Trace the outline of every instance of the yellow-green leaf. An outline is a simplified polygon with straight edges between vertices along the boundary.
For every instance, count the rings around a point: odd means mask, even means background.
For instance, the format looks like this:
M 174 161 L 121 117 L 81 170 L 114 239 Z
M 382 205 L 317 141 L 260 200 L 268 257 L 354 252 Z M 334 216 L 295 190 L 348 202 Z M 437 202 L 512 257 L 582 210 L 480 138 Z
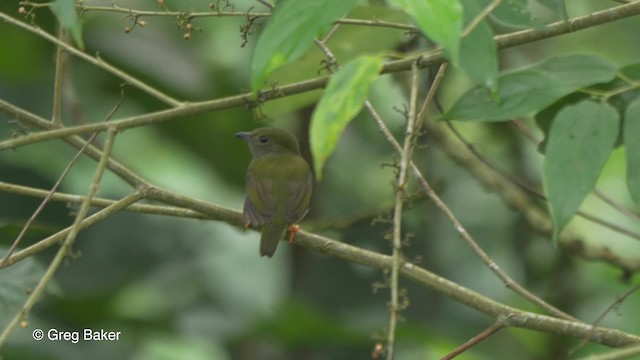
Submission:
M 360 112 L 366 100 L 371 85 L 377 78 L 382 68 L 382 59 L 377 56 L 364 56 L 355 59 L 344 66 L 331 78 L 323 95 L 313 113 L 311 122 L 310 133 L 311 150 L 314 161 L 316 179 L 320 181 L 322 177 L 322 169 L 327 159 L 333 152 L 339 138 L 347 124 Z
M 290 0 L 278 3 L 264 30 L 261 34 L 252 53 L 251 64 L 251 86 L 253 91 L 257 91 L 264 85 L 264 81 L 273 70 L 302 56 L 309 48 L 315 39 L 328 29 L 330 25 L 348 12 L 356 4 L 358 0 Z
M 79 49 L 84 50 L 84 44 L 82 36 L 82 27 L 77 15 L 75 5 L 75 0 L 57 0 L 51 3 L 50 8 L 64 29 L 70 33 L 76 45 Z
M 391 2 L 401 8 L 413 18 L 419 28 L 427 37 L 443 47 L 447 58 L 455 65 L 459 65 L 459 56 L 461 36 L 463 28 L 463 8 L 458 0 L 391 0 Z

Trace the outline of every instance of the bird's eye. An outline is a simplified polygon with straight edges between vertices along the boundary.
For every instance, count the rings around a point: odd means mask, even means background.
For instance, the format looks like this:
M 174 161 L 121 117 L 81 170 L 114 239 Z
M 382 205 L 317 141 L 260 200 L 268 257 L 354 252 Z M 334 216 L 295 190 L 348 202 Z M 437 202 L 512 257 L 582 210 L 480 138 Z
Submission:
M 269 138 L 266 136 L 261 136 L 257 139 L 259 139 L 260 143 L 265 144 L 269 142 Z

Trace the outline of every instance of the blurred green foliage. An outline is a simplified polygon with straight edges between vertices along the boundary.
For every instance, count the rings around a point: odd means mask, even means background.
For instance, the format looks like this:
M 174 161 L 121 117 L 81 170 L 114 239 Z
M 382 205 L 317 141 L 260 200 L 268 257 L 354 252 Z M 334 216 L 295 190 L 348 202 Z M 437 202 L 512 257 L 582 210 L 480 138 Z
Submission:
M 385 282 L 385 274 L 293 246 L 281 246 L 273 260 L 258 257 L 258 234 L 211 221 L 189 220 L 123 212 L 83 231 L 46 293 L 30 314 L 28 329 L 17 328 L 0 352 L 7 359 L 103 359 L 368 359 L 376 342 L 383 342 L 388 321 L 388 289 L 374 286 Z M 415 155 L 415 161 L 467 229 L 506 272 L 551 303 L 584 320 L 591 321 L 629 285 L 618 279 L 619 270 L 606 264 L 581 260 L 551 246 L 550 238 L 532 231 L 519 214 L 477 183 L 465 170 L 447 157 L 427 133 Z M 266 120 L 250 109 L 236 108 L 128 130 L 116 137 L 115 157 L 156 185 L 220 205 L 241 210 L 245 170 L 250 158 L 245 145 L 232 134 L 267 124 L 296 130 L 307 156 L 309 144 L 306 138 L 310 108 L 320 95 L 318 91 L 265 104 Z M 81 15 L 86 50 L 177 98 L 192 101 L 220 98 L 249 90 L 249 57 L 257 35 L 251 35 L 243 48 L 239 27 L 247 21 L 244 17 L 197 18 L 189 41 L 173 17 L 145 17 L 146 25 L 125 34 L 133 19 L 114 13 L 90 11 Z M 386 239 L 393 199 L 393 168 L 381 165 L 393 163 L 395 155 L 370 118 L 363 113 L 350 123 L 325 167 L 323 182 L 316 185 L 311 211 L 301 227 L 351 244 L 384 253 L 392 251 Z M 423 196 L 411 200 L 403 224 L 412 237 L 405 251 L 408 258 L 441 275 L 502 302 L 534 311 L 531 305 L 505 287 L 463 243 L 441 213 Z M 491 318 L 402 279 L 409 301 L 398 330 L 398 359 L 437 359 L 492 324 Z M 0 98 L 47 118 L 51 115 L 56 47 L 33 35 L 0 21 Z M 640 59 L 637 41 L 640 25 L 635 18 L 501 51 L 501 69 L 517 68 L 556 54 L 580 51 L 605 55 L 621 65 Z M 75 58 L 68 58 L 63 123 L 100 122 L 121 98 L 121 80 Z M 464 136 L 501 169 L 540 185 L 541 154 L 504 124 L 457 124 Z M 59 141 L 52 141 L 0 153 L 0 181 L 46 189 L 51 187 L 76 150 Z M 460 359 L 561 359 L 579 340 L 509 328 L 462 355 Z M 14 315 L 51 260 L 56 249 L 50 249 L 0 272 L 0 328 Z M 412 36 L 402 31 L 343 26 L 329 44 L 340 59 L 354 57 L 354 48 L 365 53 L 400 50 Z M 392 109 L 405 105 L 405 74 L 387 74 L 375 83 L 370 97 L 395 135 L 403 135 L 403 115 Z M 40 200 L 0 192 L 0 254 L 5 252 Z M 640 257 L 639 242 L 578 218 L 569 225 L 572 230 L 630 258 Z M 77 204 L 50 203 L 22 242 L 21 249 L 72 223 Z M 34 341 L 31 334 L 35 328 L 81 331 L 85 328 L 123 332 L 119 342 Z M 597 187 L 624 205 L 633 207 L 624 185 L 624 159 L 619 149 L 608 161 Z M 165 105 L 132 87 L 124 86 L 124 100 L 116 119 L 165 109 Z M 281 84 L 313 76 L 319 67 L 316 48 L 307 55 L 272 75 Z M 81 159 L 61 185 L 62 192 L 86 194 L 95 166 L 93 160 Z M 609 315 L 601 324 L 639 334 L 640 303 L 629 299 L 618 310 L 623 316 Z M 439 98 L 446 108 L 470 87 L 470 80 L 452 68 Z M 639 232 L 640 226 L 589 196 L 583 209 Z M 407 22 L 398 12 L 363 3 L 356 12 L 366 19 L 377 18 Z M 127 185 L 110 173 L 102 181 L 99 196 L 116 199 L 127 193 Z M 168 10 L 207 11 L 210 0 L 164 0 Z M 58 30 L 52 13 L 45 8 L 36 10 L 34 22 L 53 35 Z M 569 2 L 569 16 L 585 15 L 602 6 L 595 1 Z M 5 139 L 20 129 L 10 116 L 0 113 L 0 138 Z M 161 11 L 155 1 L 120 0 L 118 6 Z M 19 19 L 17 1 L 2 1 L 0 11 Z M 233 0 L 234 8 L 243 11 L 260 6 L 252 0 Z M 604 350 L 596 345 L 587 345 L 576 354 L 582 355 Z M 112 6 L 110 1 L 84 1 L 86 5 Z M 541 10 L 538 18 L 555 17 Z M 258 20 L 255 30 L 258 34 L 264 20 Z

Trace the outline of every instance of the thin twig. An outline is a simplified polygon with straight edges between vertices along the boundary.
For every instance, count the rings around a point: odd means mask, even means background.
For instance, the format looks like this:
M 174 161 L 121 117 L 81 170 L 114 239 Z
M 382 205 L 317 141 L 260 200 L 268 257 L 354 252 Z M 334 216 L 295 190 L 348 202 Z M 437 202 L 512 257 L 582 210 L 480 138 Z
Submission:
M 69 44 L 60 40 L 47 32 L 36 26 L 30 25 L 17 20 L 12 17 L 0 12 L 0 19 L 5 22 L 35 34 L 44 39 L 54 44 L 59 48 L 88 62 L 106 71 L 123 80 L 127 83 L 145 92 L 163 102 L 169 105 L 177 107 L 183 104 L 181 102 L 134 77 L 115 67 L 109 64 L 100 58 L 91 56 L 81 51 Z
M 621 295 L 617 296 L 615 300 L 605 308 L 592 324 L 592 329 L 596 329 L 597 326 L 599 326 L 603 319 L 613 310 L 618 307 L 631 295 L 636 291 L 640 290 L 640 284 L 637 284 L 626 291 Z M 574 353 L 578 350 L 586 345 L 590 341 L 594 334 L 592 330 L 575 348 L 570 351 L 570 353 Z
M 45 206 L 51 199 L 68 173 L 83 153 L 85 149 L 97 135 L 95 132 L 85 144 L 84 147 L 79 150 L 70 161 L 62 172 L 53 186 L 48 192 L 47 196 L 44 198 L 34 212 L 27 221 L 14 241 L 6 254 L 0 263 L 0 269 L 6 266 L 7 262 L 34 221 L 44 208 Z
M 177 217 L 181 217 L 195 219 L 210 219 L 203 214 L 194 211 L 190 209 L 175 207 L 170 207 L 158 205 L 140 204 L 135 204 L 123 210 L 142 214 L 161 215 Z M 41 189 L 22 185 L 4 182 L 0 181 L 0 192 L 10 193 L 39 198 L 45 198 L 50 195 L 50 190 Z M 72 205 L 79 204 L 83 201 L 85 197 L 81 195 L 77 195 L 60 192 L 53 192 L 50 201 L 63 202 Z M 91 202 L 91 206 L 104 208 L 114 204 L 117 200 L 94 197 Z M 365 217 L 368 218 L 372 217 L 372 214 Z M 365 218 L 364 214 L 362 217 Z
M 412 157 L 416 133 L 416 113 L 419 82 L 419 70 L 416 64 L 412 72 L 412 80 L 409 109 L 407 119 L 404 142 L 395 187 L 396 192 L 393 219 L 392 254 L 392 260 L 390 289 L 391 295 L 389 327 L 387 341 L 387 360 L 393 360 L 395 356 L 395 338 L 399 312 L 402 308 L 400 301 L 399 277 L 400 269 L 403 260 L 402 249 L 402 233 L 401 229 L 403 208 L 404 202 L 407 196 L 406 189 L 408 182 L 408 176 L 409 166 Z
M 106 219 L 117 212 L 124 210 L 134 211 L 137 209 L 154 211 L 159 209 L 155 208 L 149 208 L 151 205 L 138 205 L 134 203 L 142 198 L 144 193 L 139 190 L 139 195 L 135 197 L 126 197 L 117 201 L 107 201 L 110 203 L 106 207 L 85 219 L 81 224 L 81 229 L 84 229 L 94 224 Z M 13 254 L 7 262 L 6 267 L 11 266 L 29 257 L 63 241 L 71 230 L 70 226 L 48 237 L 33 244 L 28 247 Z M 73 196 L 81 202 L 87 197 L 83 197 Z M 160 210 L 154 213 L 165 215 L 164 211 Z M 193 212 L 184 208 L 183 212 Z M 178 211 L 169 211 L 170 215 Z M 104 201 L 106 200 L 92 199 L 93 206 L 93 200 Z M 168 208 L 172 210 L 177 208 Z
M 549 304 L 524 288 L 503 271 L 491 257 L 482 249 L 465 229 L 448 207 L 433 190 L 423 176 L 421 172 L 413 162 L 411 164 L 412 170 L 423 190 L 453 225 L 455 229 L 472 250 L 476 253 L 492 272 L 508 287 L 528 300 L 544 309 L 549 313 L 564 319 L 578 321 L 578 320 L 562 311 Z M 375 120 L 385 137 L 396 151 L 401 154 L 402 149 L 378 114 L 367 100 L 365 107 Z
M 426 114 L 436 94 L 448 66 L 448 62 L 443 62 L 439 67 L 438 71 L 434 77 L 433 82 L 417 116 L 417 128 L 421 128 L 426 118 Z
M 453 351 L 446 355 L 439 360 L 450 360 L 456 357 L 474 346 L 487 339 L 491 336 L 499 331 L 504 328 L 504 324 L 497 322 L 492 325 L 468 341 L 461 345 Z
M 640 233 L 635 232 L 618 225 L 612 223 L 608 221 L 604 220 L 597 216 L 592 214 L 587 213 L 583 211 L 577 211 L 576 215 L 594 223 L 600 225 L 620 234 L 624 235 L 628 237 L 636 240 L 640 240 Z
M 463 31 L 462 37 L 466 37 L 494 10 L 501 2 L 501 0 L 494 0 L 484 8 L 482 10 L 467 26 Z
M 56 130 L 62 128 L 49 121 L 33 113 L 0 99 L 0 110 L 5 112 L 15 117 L 18 121 L 34 125 L 45 130 Z M 134 188 L 147 187 L 152 185 L 140 176 L 117 161 L 110 157 L 108 165 L 109 169 Z M 79 149 L 85 146 L 86 140 L 78 136 L 69 136 L 61 138 L 62 140 Z M 95 160 L 101 159 L 102 151 L 93 145 L 88 145 L 85 150 L 85 154 Z M 112 120 L 109 124 L 113 124 Z
M 517 183 L 517 179 L 507 178 L 490 169 L 486 164 L 479 160 L 467 149 L 463 148 L 447 130 L 429 121 L 426 125 L 431 138 L 439 144 L 439 148 L 450 158 L 459 164 L 484 186 L 495 190 L 504 202 L 517 210 L 534 230 L 543 234 L 551 234 L 553 227 L 548 212 L 535 201 L 538 197 L 532 197 L 529 190 Z M 585 247 L 585 241 L 567 230 L 560 235 L 560 244 L 574 254 L 579 255 L 588 260 L 595 260 L 608 262 L 620 267 L 625 271 L 631 270 L 625 260 L 617 256 L 613 256 L 606 248 L 598 247 Z M 596 218 L 588 221 L 602 221 Z
M 62 90 L 64 74 L 64 66 L 66 55 L 63 48 L 61 46 L 57 46 L 56 57 L 56 62 L 53 95 L 53 107 L 51 121 L 54 123 L 59 125 L 61 121 L 62 94 Z M 63 26 L 59 24 L 58 39 L 61 42 L 66 43 L 67 36 Z
M 548 201 L 547 197 L 540 191 L 533 186 L 527 183 L 523 180 L 506 173 L 500 169 L 494 164 L 484 157 L 472 144 L 467 141 L 451 122 L 447 121 L 446 124 L 450 130 L 465 146 L 474 157 L 495 173 L 529 193 L 544 201 Z M 640 241 L 640 234 L 600 218 L 598 216 L 590 214 L 581 210 L 577 210 L 576 215 L 596 224 L 600 225 L 618 233 Z M 602 200 L 618 211 L 623 212 L 625 208 L 614 201 L 601 194 L 603 196 Z M 629 211 L 628 216 L 632 217 L 633 212 Z
M 610 198 L 610 197 L 597 188 L 593 190 L 593 194 L 605 203 L 622 214 L 626 215 L 630 219 L 637 222 L 640 222 L 640 215 L 636 212 L 620 204 L 614 200 Z
M 604 353 L 600 355 L 592 355 L 578 359 L 576 360 L 610 360 L 633 359 L 637 359 L 638 356 L 640 356 L 640 345 L 635 345 L 622 349 L 612 350 Z
M 27 231 L 49 201 L 71 169 L 86 149 L 93 141 L 97 137 L 98 133 L 94 133 L 83 145 L 70 161 L 65 168 L 47 195 L 39 205 L 23 227 L 5 256 L 1 262 L 0 260 L 0 268 L 3 268 L 6 264 L 9 258 L 15 250 L 24 236 L 25 236 Z M 110 120 L 118 109 L 119 109 L 123 101 L 122 96 L 119 101 L 106 117 L 105 121 Z
M 117 212 L 139 200 L 143 197 L 143 192 L 139 191 L 129 195 L 82 221 L 81 228 L 82 229 Z M 6 340 L 6 338 L 13 329 L 22 319 L 22 312 L 16 316 L 15 316 L 0 335 L 0 349 Z M 72 225 L 64 230 L 53 236 L 48 238 L 47 247 L 59 243 L 66 238 L 71 231 Z M 27 257 L 40 250 L 32 252 L 23 256 L 22 253 L 27 251 L 29 248 L 28 248 L 13 255 L 7 266 L 11 265 L 23 258 Z M 30 300 L 34 293 L 33 291 L 30 297 L 26 302 L 31 303 L 30 307 L 34 301 Z M 30 248 L 43 243 L 45 240 L 31 246 Z M 14 257 L 22 257 L 19 259 L 14 261 Z
M 97 192 L 99 187 L 99 183 L 106 168 L 107 160 L 111 153 L 117 130 L 109 130 L 103 155 L 97 166 L 96 171 L 89 190 L 83 202 L 71 228 L 62 245 L 43 276 L 33 290 L 20 311 L 15 316 L 0 336 L 0 348 L 2 346 L 16 325 L 22 321 L 27 321 L 28 315 L 32 307 L 39 299 L 58 268 L 64 259 L 69 253 L 78 233 L 81 229 L 81 225 L 89 210 L 90 206 L 90 201 Z
M 549 313 L 560 318 L 575 321 L 580 321 L 572 316 L 556 308 L 523 287 L 503 271 L 497 264 L 477 243 L 466 230 L 444 202 L 439 197 L 424 178 L 417 167 L 414 165 L 414 172 L 418 178 L 419 183 L 423 189 L 436 205 L 445 215 L 454 226 L 455 229 L 458 233 L 469 246 L 481 259 L 497 277 L 503 281 L 506 286 L 522 296 L 529 301 L 539 306 L 544 309 Z
M 147 11 L 121 7 L 116 5 L 112 6 L 91 6 L 79 4 L 77 8 L 82 11 L 109 12 L 114 12 L 126 14 L 129 16 L 140 17 L 146 16 L 151 17 L 181 17 L 185 18 L 214 17 L 268 17 L 273 14 L 266 12 L 227 11 L 191 12 L 161 11 Z M 410 31 L 417 31 L 417 27 L 413 25 L 379 20 L 369 20 L 344 18 L 336 21 L 335 24 L 341 24 L 359 26 L 382 27 Z M 270 2 L 265 0 L 256 0 L 272 10 L 273 6 Z
M 265 6 L 270 9 L 273 9 L 274 7 L 273 3 L 272 5 L 268 0 L 257 0 L 257 1 Z

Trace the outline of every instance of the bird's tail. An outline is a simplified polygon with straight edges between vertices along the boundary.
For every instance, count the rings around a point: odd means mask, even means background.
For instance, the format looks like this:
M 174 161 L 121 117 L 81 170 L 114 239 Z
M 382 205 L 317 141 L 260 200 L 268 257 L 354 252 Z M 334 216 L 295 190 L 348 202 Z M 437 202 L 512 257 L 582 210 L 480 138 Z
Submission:
M 260 244 L 260 255 L 270 257 L 274 254 L 279 242 L 284 236 L 286 232 L 288 225 L 286 224 L 270 223 L 266 223 L 262 228 L 262 232 Z

